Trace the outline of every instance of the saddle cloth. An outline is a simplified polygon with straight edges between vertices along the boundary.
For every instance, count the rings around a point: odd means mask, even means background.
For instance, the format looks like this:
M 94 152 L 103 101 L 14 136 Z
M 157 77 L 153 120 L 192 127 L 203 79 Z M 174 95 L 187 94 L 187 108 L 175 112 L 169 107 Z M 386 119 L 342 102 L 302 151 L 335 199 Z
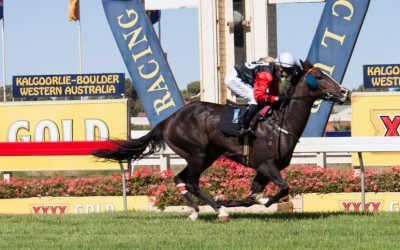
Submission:
M 219 127 L 221 131 L 225 134 L 229 136 L 237 136 L 240 129 L 242 125 L 243 119 L 243 115 L 246 111 L 247 105 L 241 105 L 227 100 L 227 104 L 224 106 L 220 116 L 220 120 Z M 265 118 L 269 113 L 271 106 L 264 106 L 258 113 L 255 117 L 255 119 Z
M 243 115 L 246 110 L 247 106 L 245 105 L 241 105 L 228 101 L 226 105 L 224 106 L 222 111 L 220 115 L 220 121 L 219 126 L 222 132 L 230 136 L 236 136 L 241 127 Z

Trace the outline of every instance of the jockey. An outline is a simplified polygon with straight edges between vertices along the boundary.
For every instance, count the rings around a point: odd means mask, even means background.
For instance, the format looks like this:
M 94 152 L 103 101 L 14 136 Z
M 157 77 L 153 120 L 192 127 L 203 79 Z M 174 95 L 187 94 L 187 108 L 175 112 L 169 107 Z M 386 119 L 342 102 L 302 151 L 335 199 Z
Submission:
M 275 59 L 268 57 L 261 58 L 255 62 L 246 63 L 235 65 L 233 69 L 227 75 L 225 79 L 225 83 L 230 90 L 237 95 L 247 100 L 249 106 L 244 115 L 243 116 L 242 128 L 239 132 L 239 136 L 243 136 L 254 133 L 249 127 L 252 119 L 258 110 L 258 104 L 263 105 L 276 102 L 280 100 L 279 93 L 279 83 L 282 79 L 287 78 L 294 74 L 299 65 L 294 57 L 290 53 L 286 52 L 281 54 Z

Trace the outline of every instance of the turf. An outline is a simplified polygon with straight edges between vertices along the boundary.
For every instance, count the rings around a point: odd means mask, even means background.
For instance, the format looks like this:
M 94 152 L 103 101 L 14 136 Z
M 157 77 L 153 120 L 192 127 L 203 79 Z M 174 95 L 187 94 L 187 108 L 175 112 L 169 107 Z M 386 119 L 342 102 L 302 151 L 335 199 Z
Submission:
M 232 214 L 230 223 L 221 223 L 216 220 L 216 215 L 212 214 L 201 215 L 196 223 L 185 221 L 188 214 L 137 212 L 119 213 L 91 215 L 38 216 L 28 215 L 15 216 L 7 215 L 0 216 L 0 249 L 152 249 L 398 249 L 400 245 L 400 213 L 358 214 L 330 213 L 322 213 Z

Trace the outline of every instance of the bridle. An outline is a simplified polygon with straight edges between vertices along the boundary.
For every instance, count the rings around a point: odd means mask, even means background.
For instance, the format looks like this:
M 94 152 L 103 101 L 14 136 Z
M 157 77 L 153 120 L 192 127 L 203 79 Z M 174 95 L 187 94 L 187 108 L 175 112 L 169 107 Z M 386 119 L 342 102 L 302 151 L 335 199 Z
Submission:
M 280 147 L 281 143 L 280 141 L 281 139 L 281 135 L 282 133 L 288 135 L 293 138 L 294 138 L 296 142 L 299 142 L 299 137 L 293 133 L 283 128 L 282 128 L 285 118 L 286 108 L 287 110 L 288 105 L 285 105 L 282 115 L 282 118 L 280 122 L 280 126 L 275 123 L 271 122 L 266 119 L 265 121 L 274 128 L 277 129 L 279 133 L 278 138 L 278 154 L 280 157 L 281 153 Z M 287 97 L 287 100 L 296 99 L 306 101 L 305 99 L 312 97 L 310 95 L 306 95 L 306 96 Z M 313 68 L 308 69 L 304 75 L 303 74 L 303 79 L 305 79 L 313 70 L 318 69 L 315 67 L 311 67 Z M 320 99 L 322 99 L 326 100 L 327 97 L 331 98 L 331 96 L 326 95 L 329 93 L 325 93 L 327 94 Z
M 327 101 L 332 101 L 330 100 L 334 97 L 331 93 L 327 92 L 320 96 L 315 96 L 316 99 L 321 99 Z M 287 101 L 288 100 L 292 100 L 296 99 L 303 100 L 312 96 L 308 95 L 305 95 L 307 96 L 298 96 L 294 97 L 290 96 L 286 96 Z M 303 77 L 306 81 L 307 76 L 313 71 L 317 69 L 317 67 L 311 67 L 311 68 L 307 70 L 305 74 L 304 73 Z M 318 83 L 314 76 L 310 75 L 314 80 L 312 81 L 316 81 L 313 83 L 317 86 Z
M 314 70 L 318 68 L 316 67 L 312 67 L 308 70 L 307 71 L 304 75 L 304 77 L 305 77 Z

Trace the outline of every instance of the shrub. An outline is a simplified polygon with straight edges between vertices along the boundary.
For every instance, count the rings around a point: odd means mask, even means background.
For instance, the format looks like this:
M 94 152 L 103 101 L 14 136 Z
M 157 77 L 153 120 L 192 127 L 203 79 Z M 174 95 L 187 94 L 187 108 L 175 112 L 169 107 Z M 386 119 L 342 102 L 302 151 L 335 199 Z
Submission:
M 14 179 L 7 181 L 0 181 L 0 199 L 15 198 L 22 198 L 48 196 L 122 196 L 120 173 L 107 176 L 84 178 L 65 179 L 64 177 L 59 177 L 47 179 L 34 179 L 30 180 Z M 290 195 L 309 193 L 360 192 L 361 188 L 360 176 L 355 176 L 352 171 L 340 170 L 329 170 L 316 167 L 297 166 L 285 169 L 282 173 L 290 188 Z M 250 193 L 252 180 L 255 175 L 255 171 L 225 158 L 220 158 L 200 177 L 200 186 L 204 192 L 215 198 L 222 199 L 243 199 Z M 161 171 L 144 168 L 134 171 L 133 175 L 125 173 L 127 195 L 147 195 L 154 204 L 161 209 L 171 205 L 181 205 L 185 204 L 184 200 L 177 190 L 173 181 L 174 172 L 170 171 Z M 371 170 L 366 170 L 366 192 L 400 192 L 400 165 L 383 171 Z M 264 190 L 266 196 L 274 195 L 279 189 L 270 182 Z

